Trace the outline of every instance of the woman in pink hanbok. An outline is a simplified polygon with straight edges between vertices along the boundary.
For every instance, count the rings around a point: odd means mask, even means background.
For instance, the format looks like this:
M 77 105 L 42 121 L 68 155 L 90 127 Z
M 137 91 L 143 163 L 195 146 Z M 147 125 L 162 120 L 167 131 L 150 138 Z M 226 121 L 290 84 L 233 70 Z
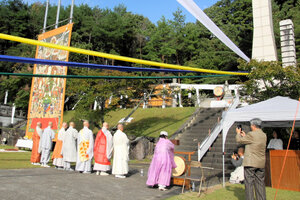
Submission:
M 148 172 L 148 178 L 146 183 L 149 187 L 150 186 L 158 185 L 159 189 L 160 190 L 165 191 L 167 186 L 171 185 L 170 184 L 171 177 L 173 168 L 176 168 L 176 165 L 174 161 L 174 145 L 171 141 L 167 139 L 169 134 L 165 131 L 161 131 L 160 135 L 160 139 L 156 145 L 153 158 L 150 166 Z

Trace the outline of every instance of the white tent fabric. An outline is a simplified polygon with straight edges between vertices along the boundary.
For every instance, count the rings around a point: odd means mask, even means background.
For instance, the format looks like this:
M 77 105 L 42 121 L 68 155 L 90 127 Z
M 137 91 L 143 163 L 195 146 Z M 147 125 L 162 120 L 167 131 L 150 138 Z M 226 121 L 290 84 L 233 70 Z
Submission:
M 247 106 L 229 111 L 225 114 L 223 122 L 223 151 L 225 146 L 226 138 L 228 131 L 232 125 L 236 122 L 248 122 L 254 118 L 260 118 L 263 122 L 262 127 L 291 127 L 295 117 L 296 110 L 298 105 L 298 101 L 291 99 L 288 97 L 277 96 L 268 100 Z M 297 126 L 300 125 L 300 112 L 296 115 Z
M 193 0 L 176 0 L 184 7 L 199 21 L 209 30 L 219 39 L 228 47 L 235 52 L 235 53 L 248 62 L 251 60 L 233 43 L 220 29 L 205 13 L 201 10 Z
M 225 147 L 226 137 L 229 130 L 232 125 L 236 122 L 248 122 L 254 118 L 260 118 L 263 122 L 262 127 L 291 127 L 296 116 L 296 122 L 296 127 L 300 126 L 300 112 L 296 115 L 297 106 L 299 102 L 288 97 L 277 96 L 268 100 L 247 106 L 240 108 L 231 110 L 225 113 L 223 117 L 223 139 L 222 148 L 224 153 Z M 224 154 L 223 157 L 223 186 L 225 183 L 225 171 Z

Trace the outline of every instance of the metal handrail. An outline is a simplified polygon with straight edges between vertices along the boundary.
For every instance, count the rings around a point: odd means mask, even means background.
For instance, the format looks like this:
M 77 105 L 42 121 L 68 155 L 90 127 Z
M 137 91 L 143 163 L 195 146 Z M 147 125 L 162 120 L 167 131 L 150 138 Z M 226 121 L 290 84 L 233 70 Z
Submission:
M 222 122 L 223 118 L 222 120 L 217 122 L 214 126 L 212 130 L 206 137 L 200 145 L 198 145 L 198 151 L 200 151 L 201 153 L 201 151 L 205 145 L 206 145 L 209 140 L 209 139 L 213 134 L 216 129 L 217 128 L 222 125 Z M 227 114 L 225 113 L 232 109 L 235 109 L 239 103 L 239 97 L 238 93 L 235 99 L 228 109 L 228 110 L 222 113 L 222 117 L 224 116 L 223 114 Z M 207 148 L 206 152 L 208 150 Z M 200 160 L 202 158 L 201 156 Z M 199 157 L 199 154 L 198 155 Z

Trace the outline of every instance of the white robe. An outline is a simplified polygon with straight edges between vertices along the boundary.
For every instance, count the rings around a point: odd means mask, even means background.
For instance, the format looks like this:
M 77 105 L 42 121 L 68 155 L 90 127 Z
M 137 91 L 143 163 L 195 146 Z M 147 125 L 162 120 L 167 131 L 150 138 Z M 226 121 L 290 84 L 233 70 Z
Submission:
M 104 134 L 106 137 L 106 151 L 107 159 L 110 160 L 112 155 L 113 147 L 113 139 L 111 134 L 110 131 L 105 128 L 102 128 L 102 130 Z M 110 165 L 105 165 L 99 164 L 95 162 L 94 166 L 94 170 L 101 171 L 109 171 L 110 169 Z
M 63 158 L 54 158 L 53 161 L 53 165 L 57 166 L 62 167 L 64 166 L 63 162 Z M 61 128 L 58 133 L 57 141 L 58 140 L 63 141 L 64 137 L 66 132 L 64 128 Z
M 78 131 L 72 127 L 69 127 L 67 130 L 63 139 L 63 143 L 62 152 L 64 162 L 76 162 L 77 160 L 77 155 L 76 140 L 78 136 Z
M 45 129 L 44 130 L 42 134 L 39 146 L 39 152 L 41 152 L 41 163 L 46 164 L 49 162 L 50 158 L 50 151 L 52 147 L 53 142 L 51 141 L 54 139 L 55 135 L 54 131 L 52 130 L 50 126 Z
M 244 167 L 242 166 L 237 167 L 232 173 L 231 171 L 231 174 L 229 182 L 232 183 L 241 183 L 239 182 L 244 181 Z
M 283 148 L 283 143 L 281 139 L 271 139 L 267 147 L 267 149 L 269 149 L 282 150 Z
M 89 147 L 87 151 L 87 153 L 89 156 L 89 160 L 85 161 L 86 162 L 81 162 L 80 159 L 79 154 L 79 150 L 77 153 L 76 172 L 77 171 L 91 172 L 91 163 L 93 156 L 93 150 L 94 140 L 92 131 L 86 127 L 85 127 L 80 131 L 78 135 L 77 145 L 77 149 L 79 149 L 79 144 L 84 140 L 88 140 L 89 142 Z M 81 136 L 81 131 L 82 131 L 83 134 Z
M 129 140 L 124 132 L 123 132 L 119 130 L 114 134 L 113 138 L 114 154 L 113 161 L 112 174 L 117 175 L 123 175 L 127 174 L 129 170 L 128 166 L 129 156 Z

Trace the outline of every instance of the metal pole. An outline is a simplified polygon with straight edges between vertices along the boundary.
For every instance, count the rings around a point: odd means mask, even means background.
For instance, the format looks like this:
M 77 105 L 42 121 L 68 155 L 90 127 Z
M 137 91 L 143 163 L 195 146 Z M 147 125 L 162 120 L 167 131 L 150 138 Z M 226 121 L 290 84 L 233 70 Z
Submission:
M 222 149 L 223 155 L 222 156 L 223 164 L 222 169 L 223 167 L 223 187 L 225 187 L 225 151 L 224 136 L 224 130 L 222 130 Z
M 46 30 L 47 18 L 48 14 L 49 2 L 51 0 L 47 0 L 46 5 L 45 15 L 44 20 L 43 32 L 44 34 Z
M 58 28 L 59 18 L 60 12 L 61 0 L 58 0 L 57 13 L 56 19 L 55 28 Z
M 72 0 L 72 2 L 70 12 L 70 19 L 69 23 L 72 23 L 73 17 L 73 12 L 74 4 L 74 0 Z

